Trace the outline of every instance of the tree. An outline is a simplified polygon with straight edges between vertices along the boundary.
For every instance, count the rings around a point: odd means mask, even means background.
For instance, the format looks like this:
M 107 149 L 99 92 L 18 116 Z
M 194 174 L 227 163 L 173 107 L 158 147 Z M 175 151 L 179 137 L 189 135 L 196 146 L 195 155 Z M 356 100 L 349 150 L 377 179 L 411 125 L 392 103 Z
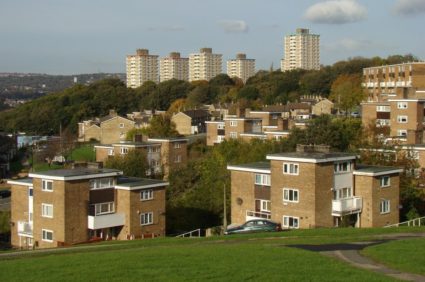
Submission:
M 171 118 L 167 115 L 156 115 L 151 119 L 150 124 L 148 127 L 143 129 L 142 132 L 152 138 L 152 137 L 159 138 L 164 138 L 175 137 L 179 136 L 179 133 L 177 132 L 175 124 L 171 121 Z
M 105 164 L 105 168 L 110 168 L 122 170 L 124 175 L 128 176 L 137 177 L 146 177 L 146 173 L 149 169 L 149 165 L 147 160 L 147 156 L 145 152 L 140 150 L 130 150 L 126 155 L 122 156 L 115 156 L 108 158 Z
M 358 105 L 363 101 L 365 97 L 365 93 L 361 87 L 361 79 L 359 75 L 347 75 L 345 74 L 340 76 L 332 83 L 330 99 L 334 102 L 339 110 L 344 110 L 346 114 L 354 107 Z

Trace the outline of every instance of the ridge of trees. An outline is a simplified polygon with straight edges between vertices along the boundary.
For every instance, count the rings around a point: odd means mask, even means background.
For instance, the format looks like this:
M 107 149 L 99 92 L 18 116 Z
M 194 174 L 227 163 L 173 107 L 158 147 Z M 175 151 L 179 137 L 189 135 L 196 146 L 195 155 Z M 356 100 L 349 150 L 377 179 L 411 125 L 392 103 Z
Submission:
M 333 83 L 342 75 L 355 75 L 360 76 L 363 68 L 373 66 L 398 63 L 417 60 L 414 56 L 410 55 L 403 56 L 397 55 L 385 59 L 377 57 L 368 59 L 359 57 L 335 63 L 331 66 L 324 66 L 321 70 L 315 71 L 297 70 L 285 72 L 275 71 L 258 71 L 256 75 L 247 80 L 245 85 L 238 79 L 232 79 L 223 73 L 208 81 L 200 81 L 190 82 L 175 80 L 171 80 L 159 83 L 147 82 L 137 89 L 127 88 L 123 82 L 118 79 L 107 79 L 88 85 L 77 85 L 59 92 L 46 95 L 13 109 L 0 112 L 0 131 L 23 131 L 34 134 L 57 134 L 61 125 L 75 133 L 79 121 L 108 114 L 109 109 L 114 109 L 121 115 L 134 111 L 145 109 L 167 110 L 171 107 L 175 109 L 194 109 L 204 104 L 217 103 L 241 103 L 254 109 L 269 104 L 293 102 L 299 100 L 302 95 L 320 95 L 325 98 L 330 96 Z M 172 103 L 176 101 L 180 101 L 178 105 Z

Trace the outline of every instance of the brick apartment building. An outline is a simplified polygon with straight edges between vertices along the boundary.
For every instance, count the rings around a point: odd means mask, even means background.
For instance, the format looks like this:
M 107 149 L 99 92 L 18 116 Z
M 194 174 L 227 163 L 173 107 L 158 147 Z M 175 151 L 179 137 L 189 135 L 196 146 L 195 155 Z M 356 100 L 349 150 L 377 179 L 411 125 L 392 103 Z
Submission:
M 94 145 L 96 153 L 96 161 L 99 162 L 105 163 L 108 158 L 114 156 L 124 156 L 131 150 L 140 150 L 146 153 L 149 169 L 146 175 L 157 174 L 163 174 L 165 179 L 167 179 L 171 170 L 187 165 L 187 149 L 188 139 L 180 138 L 153 138 L 148 140 L 145 142 L 123 142 L 106 145 Z
M 29 174 L 29 178 L 8 181 L 12 185 L 11 214 L 11 242 L 13 247 L 28 248 L 49 248 L 88 242 L 92 240 L 101 240 L 114 239 L 121 240 L 165 235 L 165 189 L 168 183 L 160 180 L 137 178 L 131 178 L 123 176 L 121 171 L 113 169 L 97 169 L 81 168 L 49 171 Z
M 391 140 L 397 139 L 400 142 L 410 144 L 419 144 L 424 143 L 425 101 L 425 62 L 415 62 L 393 65 L 389 65 L 377 67 L 372 67 L 363 69 L 363 86 L 367 92 L 367 100 L 362 105 L 362 121 L 365 126 L 372 125 L 382 128 L 389 127 L 389 136 L 385 136 Z
M 356 155 L 341 153 L 333 153 L 322 150 L 311 151 L 309 147 L 300 146 L 296 152 L 290 153 L 273 154 L 267 156 L 268 162 L 264 162 L 241 165 L 229 165 L 227 169 L 231 171 L 231 224 L 240 224 L 248 220 L 258 218 L 265 218 L 281 223 L 284 228 L 305 228 L 332 227 L 341 225 L 344 221 L 343 217 L 347 216 L 356 227 L 378 227 L 399 222 L 399 173 L 403 170 L 392 167 L 381 167 L 356 165 Z

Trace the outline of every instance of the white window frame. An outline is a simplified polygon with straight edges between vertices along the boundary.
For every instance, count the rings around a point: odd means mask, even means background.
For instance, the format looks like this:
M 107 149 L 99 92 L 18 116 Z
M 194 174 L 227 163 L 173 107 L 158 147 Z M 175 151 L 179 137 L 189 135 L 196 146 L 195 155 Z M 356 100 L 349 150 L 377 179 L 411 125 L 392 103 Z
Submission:
M 224 130 L 225 129 L 225 125 L 223 124 L 218 124 L 217 127 L 218 130 Z
M 380 179 L 380 186 L 383 187 L 390 187 L 391 185 L 391 181 L 389 180 L 391 180 L 390 176 L 386 175 L 388 176 L 382 176 Z
M 351 162 L 349 161 L 346 161 L 342 162 L 335 162 L 334 165 L 334 173 L 336 174 L 340 173 L 344 173 L 351 172 Z
M 282 226 L 291 229 L 299 229 L 299 217 L 290 216 L 284 215 L 283 217 Z M 292 224 L 291 224 L 290 220 L 291 221 L 292 219 Z M 295 223 L 296 221 L 296 225 Z
M 141 213 L 140 216 L 140 223 L 142 226 L 147 225 L 152 225 L 153 223 L 153 212 L 147 212 L 145 213 Z
M 102 178 L 90 179 L 89 184 L 90 190 L 105 189 L 114 187 L 114 178 L 110 177 L 106 177 L 108 178 Z
M 52 204 L 48 204 L 42 203 L 41 205 L 42 209 L 42 213 L 41 211 L 42 217 L 49 218 L 53 218 L 53 206 Z
M 152 200 L 154 197 L 153 193 L 153 189 L 143 189 L 145 190 L 141 190 L 140 195 L 140 199 L 141 201 L 145 201 Z
M 105 203 L 100 203 L 94 204 L 95 210 L 95 216 L 106 214 L 110 214 L 115 212 L 115 206 L 114 202 L 103 202 Z M 107 209 L 106 211 L 102 211 L 102 207 L 105 207 L 106 205 Z
M 181 163 L 181 155 L 176 155 L 174 158 L 174 163 Z
M 385 199 L 381 199 L 380 202 L 380 214 L 386 214 L 390 213 L 390 200 Z
M 230 138 L 235 139 L 237 138 L 237 132 L 230 132 L 229 134 Z
M 128 148 L 126 147 L 120 147 L 120 154 L 125 155 L 123 154 L 128 154 Z
M 400 129 L 398 130 L 397 131 L 397 136 L 406 137 L 407 135 L 407 130 L 405 129 Z
M 260 211 L 263 212 L 271 212 L 271 201 L 267 200 L 261 200 L 260 198 L 259 202 L 260 200 Z
M 298 203 L 299 201 L 299 189 L 287 188 L 283 188 L 283 202 L 287 202 Z
M 124 123 L 120 123 L 119 126 L 119 128 L 124 128 Z
M 233 127 L 237 127 L 237 121 L 232 121 L 234 120 L 230 121 L 230 126 Z
M 406 115 L 398 115 L 397 117 L 397 121 L 398 123 L 402 123 L 403 124 L 408 123 L 408 116 Z
M 255 183 L 256 185 L 269 186 L 271 185 L 271 176 L 267 174 L 261 174 L 257 173 L 256 175 L 255 173 Z
M 397 102 L 397 108 L 400 109 L 407 109 L 408 107 L 408 103 L 406 102 Z
M 53 192 L 53 181 L 51 180 L 42 179 L 42 191 L 51 192 Z M 49 185 L 50 183 L 50 189 L 49 187 L 48 183 Z
M 174 143 L 174 149 L 178 149 L 181 148 L 181 143 L 176 143 L 178 142 Z
M 283 163 L 283 174 L 294 175 L 299 175 L 299 164 L 297 163 Z
M 42 241 L 49 242 L 53 242 L 53 231 L 51 230 L 46 229 L 42 229 Z M 52 234 L 51 235 L 51 239 L 48 239 L 47 236 L 48 233 Z

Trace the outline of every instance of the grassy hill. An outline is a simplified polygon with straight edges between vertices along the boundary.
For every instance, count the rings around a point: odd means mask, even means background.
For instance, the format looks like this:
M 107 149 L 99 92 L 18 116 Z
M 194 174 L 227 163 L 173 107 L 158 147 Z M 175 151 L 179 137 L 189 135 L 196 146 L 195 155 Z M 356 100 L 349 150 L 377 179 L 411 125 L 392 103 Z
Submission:
M 12 256 L 0 255 L 0 281 L 96 281 L 100 280 L 129 281 L 175 281 L 188 280 L 197 281 L 206 280 L 233 281 L 238 280 L 291 281 L 391 281 L 390 277 L 364 270 L 355 268 L 339 260 L 317 253 L 289 247 L 294 244 L 321 244 L 341 242 L 357 242 L 378 239 L 395 233 L 410 232 L 425 232 L 425 228 L 369 229 L 335 229 L 301 230 L 277 233 L 268 233 L 206 238 L 165 238 L 135 241 L 118 241 L 87 245 L 82 245 L 69 248 L 18 253 Z M 424 265 L 423 256 L 411 264 Z M 403 251 L 398 250 L 397 256 L 403 257 Z

